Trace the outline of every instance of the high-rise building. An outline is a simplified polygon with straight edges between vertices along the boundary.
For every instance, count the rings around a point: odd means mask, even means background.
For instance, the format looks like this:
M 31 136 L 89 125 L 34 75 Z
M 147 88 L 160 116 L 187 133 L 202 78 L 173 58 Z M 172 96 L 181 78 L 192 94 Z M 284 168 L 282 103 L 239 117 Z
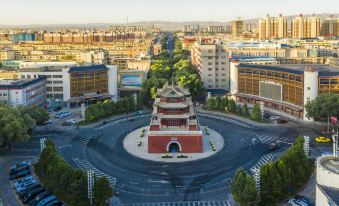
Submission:
M 264 19 L 260 19 L 259 22 L 259 38 L 261 39 L 280 38 L 287 38 L 287 18 L 282 16 L 280 13 L 279 17 L 270 17 L 268 14 L 267 17 Z
M 292 33 L 292 38 L 300 38 L 298 39 L 307 38 L 316 38 L 320 36 L 320 18 L 314 15 L 310 16 L 312 17 L 304 18 L 304 17 L 301 13 L 300 16 L 297 17 L 292 20 L 292 25 L 291 29 Z
M 241 36 L 243 32 L 244 28 L 244 22 L 238 17 L 237 19 L 232 22 L 232 32 L 233 36 Z
M 331 17 L 324 20 L 323 20 L 321 28 L 321 36 L 331 37 L 338 36 L 339 36 L 339 20 L 338 18 L 334 18 L 333 14 Z
M 210 90 L 229 90 L 229 59 L 227 49 L 227 45 L 223 44 L 220 40 L 212 40 L 209 42 L 201 42 L 197 41 L 192 48 L 192 62 L 196 67 L 205 87 Z

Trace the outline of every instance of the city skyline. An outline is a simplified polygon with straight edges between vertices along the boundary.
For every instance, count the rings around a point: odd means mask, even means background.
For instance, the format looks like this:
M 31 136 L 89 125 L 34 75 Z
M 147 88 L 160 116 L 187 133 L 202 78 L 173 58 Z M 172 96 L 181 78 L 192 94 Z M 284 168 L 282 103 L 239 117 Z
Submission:
M 286 15 L 290 15 L 319 13 L 338 13 L 339 1 L 333 0 L 315 1 L 317 0 L 300 0 L 296 2 L 292 0 L 287 0 L 283 2 L 278 2 L 266 0 L 255 1 L 245 0 L 240 2 L 228 1 L 221 2 L 217 0 L 208 1 L 185 1 L 173 0 L 171 4 L 164 2 L 160 2 L 153 0 L 142 2 L 134 0 L 122 2 L 103 0 L 94 2 L 86 0 L 82 1 L 78 0 L 69 1 L 61 0 L 56 4 L 50 1 L 46 1 L 38 0 L 32 1 L 14 0 L 9 2 L 1 0 L 0 3 L 7 6 L 0 14 L 0 25 L 23 25 L 46 24 L 79 24 L 102 23 L 121 23 L 147 21 L 170 21 L 174 22 L 191 21 L 214 21 L 227 22 L 237 17 L 247 19 L 263 17 L 267 14 L 274 16 L 281 14 Z M 172 14 L 175 10 L 175 15 Z

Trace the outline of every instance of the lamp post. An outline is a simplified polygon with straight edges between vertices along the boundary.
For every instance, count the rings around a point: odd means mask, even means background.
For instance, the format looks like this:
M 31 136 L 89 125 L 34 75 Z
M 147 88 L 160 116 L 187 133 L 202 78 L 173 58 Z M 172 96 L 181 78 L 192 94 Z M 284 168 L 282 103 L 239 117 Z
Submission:
M 87 172 L 88 188 L 88 198 L 90 202 L 90 206 L 92 206 L 93 202 L 93 195 L 94 179 L 94 175 L 93 170 L 88 170 Z
M 256 186 L 257 192 L 260 198 L 260 167 L 254 171 L 254 179 Z
M 310 155 L 310 150 L 309 146 L 310 142 L 310 137 L 308 136 L 304 136 L 304 150 L 306 157 L 308 157 L 309 159 Z

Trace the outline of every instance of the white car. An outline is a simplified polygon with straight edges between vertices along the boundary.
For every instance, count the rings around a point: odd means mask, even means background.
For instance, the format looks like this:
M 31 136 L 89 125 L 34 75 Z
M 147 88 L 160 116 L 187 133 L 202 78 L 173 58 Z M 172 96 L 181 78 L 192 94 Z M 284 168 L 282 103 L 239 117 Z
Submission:
M 67 123 L 76 124 L 78 122 L 74 119 L 70 119 L 66 121 Z

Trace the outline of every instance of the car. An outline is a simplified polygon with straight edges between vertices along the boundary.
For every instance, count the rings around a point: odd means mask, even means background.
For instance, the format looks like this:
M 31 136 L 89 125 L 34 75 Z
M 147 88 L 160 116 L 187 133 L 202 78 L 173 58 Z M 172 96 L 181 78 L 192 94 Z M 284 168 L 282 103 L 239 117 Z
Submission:
M 15 170 L 21 167 L 27 166 L 31 166 L 32 164 L 32 162 L 30 161 L 23 161 L 18 163 L 17 163 L 10 167 L 10 171 Z
M 29 187 L 34 185 L 37 184 L 37 181 L 31 181 L 33 182 L 29 182 L 22 185 L 15 189 L 16 193 L 19 194 L 20 194 L 26 191 Z
M 73 124 L 69 122 L 63 122 L 62 125 L 65 126 L 72 126 Z
M 53 201 L 57 199 L 55 195 L 50 195 L 52 196 L 48 196 L 38 202 L 39 203 L 35 205 L 37 206 L 44 206 Z
M 23 182 L 28 181 L 34 179 L 34 177 L 32 176 L 26 176 L 26 177 L 16 180 L 12 181 L 12 185 L 14 188 L 21 184 Z
M 36 183 L 32 185 L 27 187 L 27 188 L 19 192 L 18 193 L 19 197 L 21 198 L 26 194 L 31 191 L 38 188 L 42 187 L 43 186 L 38 183 Z
M 280 119 L 280 117 L 278 116 L 271 116 L 268 118 L 272 121 L 276 121 Z
M 310 205 L 313 204 L 311 202 L 307 197 L 297 194 L 296 196 L 295 194 L 295 199 L 299 200 L 303 200 L 301 201 L 305 202 Z
M 19 171 L 28 170 L 30 169 L 30 166 L 20 166 L 22 167 L 18 167 L 15 169 L 10 170 L 9 174 L 12 175 L 13 175 L 19 172 Z
M 271 150 L 274 150 L 280 148 L 280 143 L 276 142 L 271 142 L 273 143 L 270 143 L 268 147 L 270 151 Z
M 13 187 L 14 190 L 26 184 L 28 184 L 35 181 L 36 183 L 36 181 L 33 177 L 32 179 L 28 179 L 19 183 L 14 184 Z
M 48 191 L 45 191 L 39 194 L 34 198 L 28 202 L 28 204 L 29 206 L 33 206 L 37 204 L 39 201 L 48 196 L 50 196 L 53 194 Z
M 46 191 L 47 190 L 43 187 L 39 187 L 35 189 L 30 191 L 23 196 L 22 201 L 25 205 L 26 204 L 30 201 L 32 200 L 38 195 Z
M 327 143 L 331 142 L 331 139 L 323 136 L 319 136 L 315 138 L 315 141 L 319 143 Z
M 74 124 L 79 123 L 74 119 L 70 119 L 66 120 L 67 123 Z
M 10 176 L 10 180 L 14 180 L 18 179 L 31 175 L 31 171 L 29 170 L 25 170 L 21 171 L 17 173 Z
M 311 204 L 307 204 L 309 203 L 303 201 L 302 199 L 297 199 L 293 198 L 288 201 L 288 206 L 308 206 Z
M 44 205 L 46 206 L 56 206 L 62 204 L 59 200 L 56 199 L 51 202 L 47 204 Z

